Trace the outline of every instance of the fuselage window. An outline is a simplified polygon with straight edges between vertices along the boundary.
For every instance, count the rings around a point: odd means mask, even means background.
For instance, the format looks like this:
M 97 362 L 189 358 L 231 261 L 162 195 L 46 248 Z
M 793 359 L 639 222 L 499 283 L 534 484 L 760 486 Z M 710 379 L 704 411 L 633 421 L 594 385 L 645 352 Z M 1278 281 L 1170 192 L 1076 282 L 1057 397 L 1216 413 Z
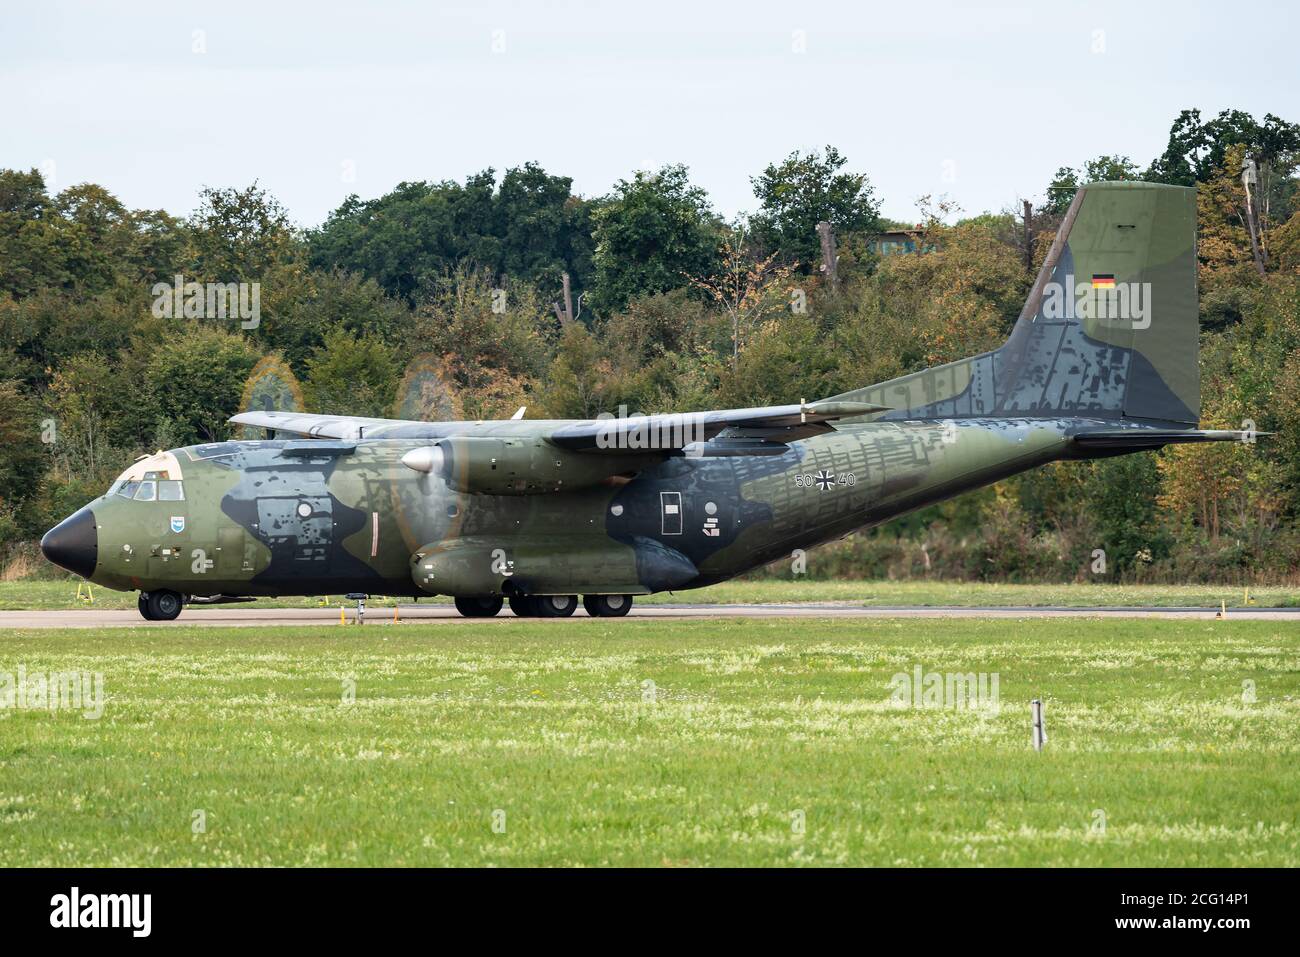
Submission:
M 135 491 L 134 500 L 139 501 L 154 501 L 156 498 L 156 481 L 144 481 L 139 484 L 139 488 Z
M 126 481 L 119 486 L 117 494 L 125 498 L 129 499 L 133 498 L 141 483 L 137 481 Z
M 178 480 L 161 480 L 158 485 L 158 501 L 184 501 L 184 496 L 182 482 Z

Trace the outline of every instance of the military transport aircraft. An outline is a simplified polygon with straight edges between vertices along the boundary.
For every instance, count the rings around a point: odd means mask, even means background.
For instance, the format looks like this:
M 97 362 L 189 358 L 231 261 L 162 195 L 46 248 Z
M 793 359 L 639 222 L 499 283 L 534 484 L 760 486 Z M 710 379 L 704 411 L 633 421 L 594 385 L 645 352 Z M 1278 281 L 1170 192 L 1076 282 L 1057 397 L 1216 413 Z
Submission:
M 209 603 L 280 595 L 361 594 L 403 596 L 449 595 L 465 617 L 494 616 L 507 599 L 516 616 L 570 616 L 579 598 L 591 616 L 625 616 L 636 595 L 705 586 L 898 515 L 1052 461 L 1119 455 L 1180 443 L 1242 439 L 1242 431 L 1200 431 L 1194 189 L 1131 182 L 1093 184 L 1078 190 L 1008 341 L 996 350 L 819 401 L 770 407 L 576 421 L 422 422 L 276 412 L 244 412 L 230 421 L 267 429 L 268 440 L 222 442 L 162 452 L 137 461 L 101 496 L 48 532 L 41 545 L 49 560 L 108 588 L 139 591 L 139 608 L 146 620 L 174 619 L 186 602 Z

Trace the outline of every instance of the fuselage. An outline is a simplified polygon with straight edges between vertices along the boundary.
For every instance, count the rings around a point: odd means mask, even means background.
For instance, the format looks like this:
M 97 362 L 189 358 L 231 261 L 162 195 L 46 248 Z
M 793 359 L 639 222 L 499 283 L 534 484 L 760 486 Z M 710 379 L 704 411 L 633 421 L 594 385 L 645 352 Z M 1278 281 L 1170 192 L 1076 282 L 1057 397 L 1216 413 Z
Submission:
M 359 593 L 397 595 L 566 594 L 641 594 L 709 585 L 859 529 L 1067 455 L 1069 435 L 1082 419 L 1001 419 L 858 423 L 794 443 L 781 455 L 716 458 L 670 457 L 638 472 L 572 491 L 522 495 L 466 494 L 402 464 L 402 457 L 428 440 L 379 439 L 350 442 L 307 440 L 232 441 L 184 448 L 139 461 L 105 494 L 50 532 L 44 545 L 52 558 L 99 584 L 122 590 L 166 589 L 193 596 L 255 596 Z M 511 429 L 512 423 L 482 423 L 481 431 Z

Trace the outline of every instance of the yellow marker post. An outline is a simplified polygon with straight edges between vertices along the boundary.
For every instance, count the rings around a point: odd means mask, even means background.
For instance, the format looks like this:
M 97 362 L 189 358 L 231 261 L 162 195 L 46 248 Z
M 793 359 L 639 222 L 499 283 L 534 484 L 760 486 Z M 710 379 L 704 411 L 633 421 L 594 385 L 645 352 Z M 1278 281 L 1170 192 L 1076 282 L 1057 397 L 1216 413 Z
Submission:
M 1224 619 L 1226 616 L 1226 601 L 1221 599 L 1221 608 L 1216 614 L 1216 620 Z
M 94 603 L 93 589 L 90 583 L 86 581 L 80 581 L 77 587 L 76 600 L 85 602 L 90 604 Z M 83 587 L 86 592 L 83 594 Z
M 400 623 L 399 614 L 399 610 L 400 606 L 396 605 L 394 607 L 393 619 L 393 623 Z
M 345 625 L 346 623 L 345 610 L 343 605 L 340 605 L 340 614 L 339 625 Z

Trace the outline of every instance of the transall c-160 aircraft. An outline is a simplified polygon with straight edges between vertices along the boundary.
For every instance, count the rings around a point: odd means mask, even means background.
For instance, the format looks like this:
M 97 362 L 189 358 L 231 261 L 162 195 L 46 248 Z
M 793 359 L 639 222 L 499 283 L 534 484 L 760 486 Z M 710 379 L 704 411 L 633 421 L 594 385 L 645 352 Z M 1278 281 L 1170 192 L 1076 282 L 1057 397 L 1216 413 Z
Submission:
M 463 616 L 492 616 L 508 601 L 515 615 L 555 617 L 573 614 L 579 600 L 593 616 L 625 616 L 636 595 L 705 586 L 921 507 L 1049 462 L 1126 454 L 1184 442 L 1231 441 L 1243 432 L 1199 430 L 1198 323 L 1194 189 L 1143 183 L 1100 183 L 1078 190 L 1008 341 L 996 350 L 819 401 L 771 407 L 589 420 L 421 422 L 274 412 L 244 412 L 230 421 L 267 429 L 270 440 L 221 442 L 162 452 L 136 462 L 101 496 L 46 533 L 41 548 L 50 561 L 109 589 L 136 590 L 146 620 L 173 620 L 187 602 L 211 603 L 265 596 L 343 594 L 452 597 Z

